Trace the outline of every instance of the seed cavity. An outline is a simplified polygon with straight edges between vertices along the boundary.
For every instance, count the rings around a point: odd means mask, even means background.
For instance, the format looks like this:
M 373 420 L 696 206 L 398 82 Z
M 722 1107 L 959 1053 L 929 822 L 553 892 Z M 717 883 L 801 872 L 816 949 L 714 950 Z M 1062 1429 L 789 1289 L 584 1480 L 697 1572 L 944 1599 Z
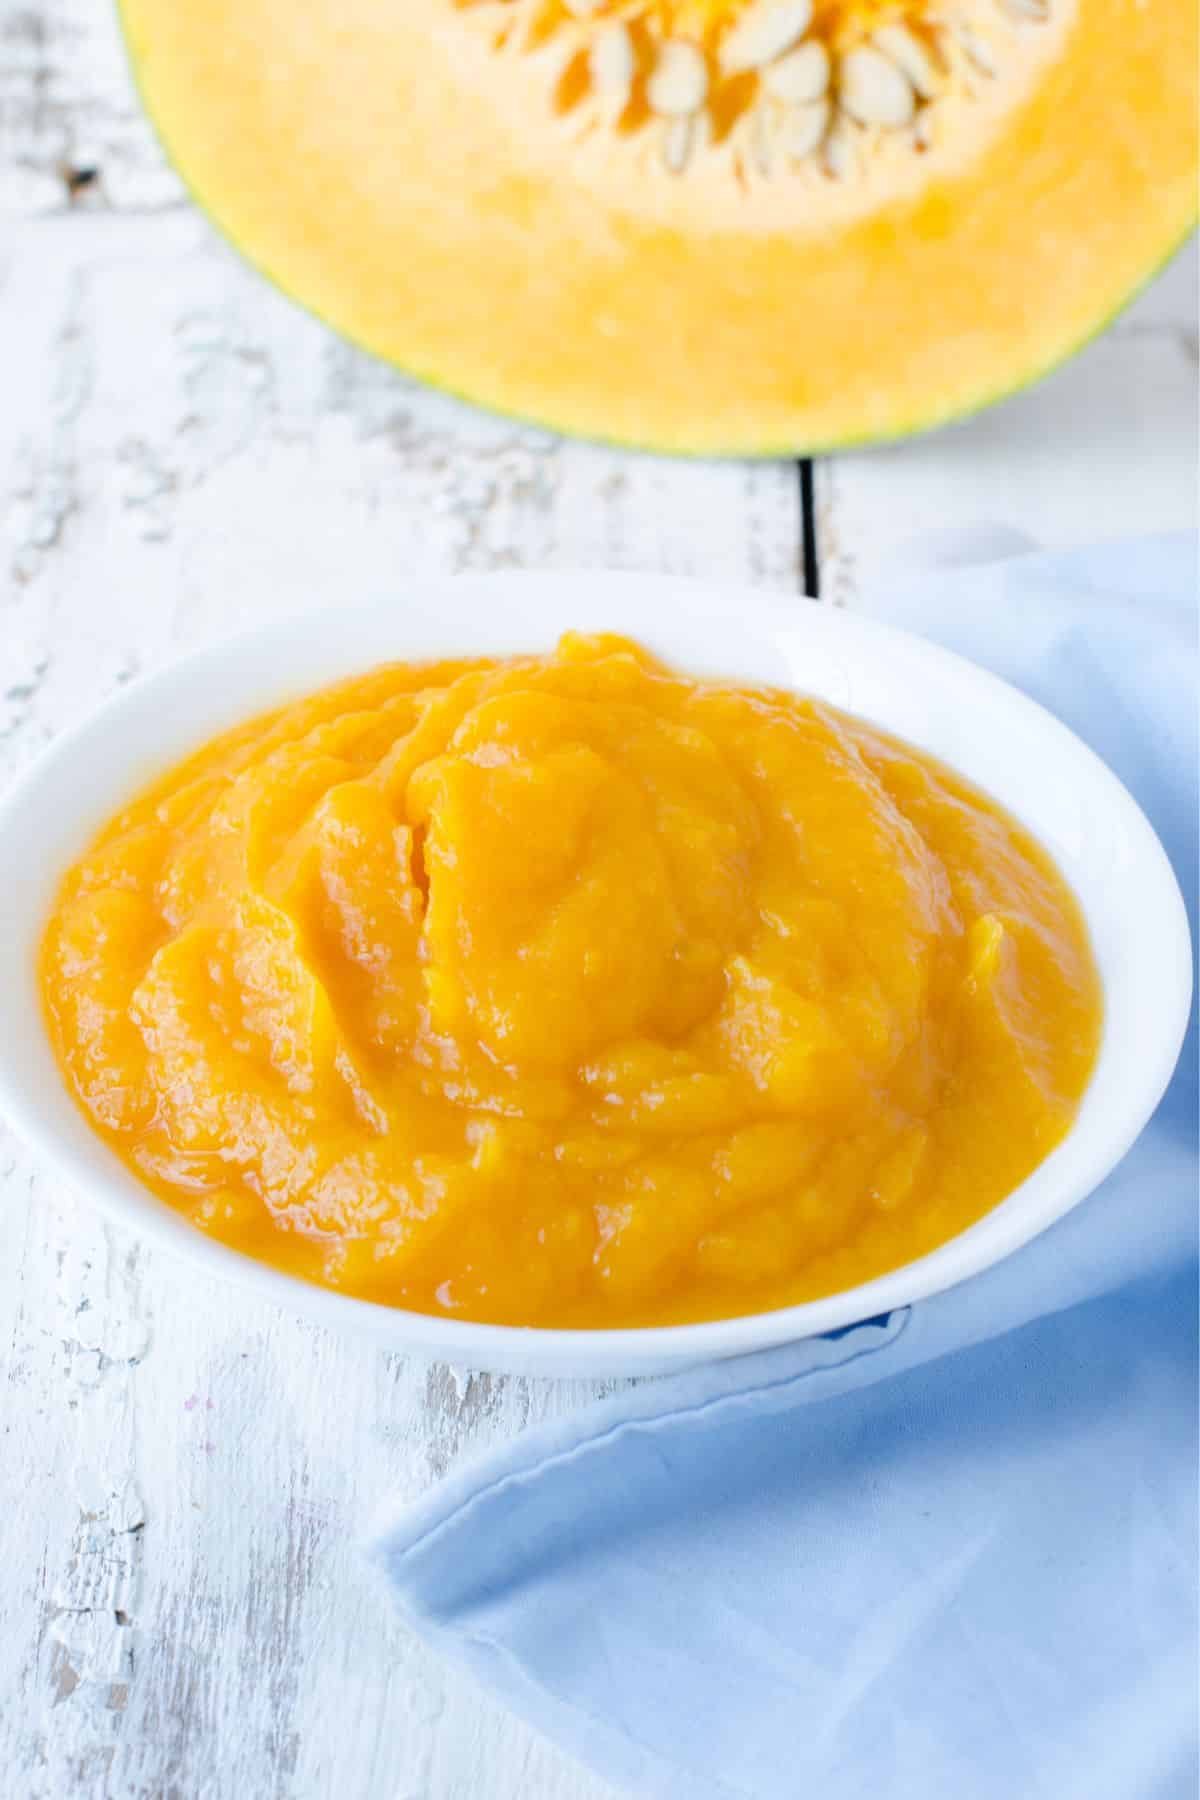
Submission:
M 892 0 L 856 25 L 855 13 L 813 0 L 736 0 L 722 8 L 697 0 L 445 0 L 464 15 L 476 14 L 494 52 L 547 57 L 549 101 L 559 116 L 580 108 L 585 137 L 606 130 L 614 146 L 648 147 L 672 175 L 682 174 L 710 147 L 743 187 L 754 172 L 766 179 L 808 163 L 831 181 L 851 181 L 898 151 L 921 155 L 949 144 L 962 116 L 959 106 L 943 106 L 949 96 L 988 104 L 989 87 L 1039 53 L 1031 26 L 1045 26 L 1062 13 L 1063 0 Z

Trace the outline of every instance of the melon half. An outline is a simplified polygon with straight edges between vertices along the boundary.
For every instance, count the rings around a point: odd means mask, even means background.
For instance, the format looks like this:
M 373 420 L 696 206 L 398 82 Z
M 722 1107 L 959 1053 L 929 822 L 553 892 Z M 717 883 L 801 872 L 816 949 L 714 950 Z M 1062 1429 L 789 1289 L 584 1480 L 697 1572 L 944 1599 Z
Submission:
M 1195 217 L 1197 28 L 1192 0 L 122 0 L 126 34 L 141 90 L 168 153 L 200 204 L 261 271 L 340 332 L 413 374 L 494 408 L 583 435 L 673 451 L 780 454 L 898 436 L 969 411 L 1033 379 L 1093 334 L 1177 246 Z

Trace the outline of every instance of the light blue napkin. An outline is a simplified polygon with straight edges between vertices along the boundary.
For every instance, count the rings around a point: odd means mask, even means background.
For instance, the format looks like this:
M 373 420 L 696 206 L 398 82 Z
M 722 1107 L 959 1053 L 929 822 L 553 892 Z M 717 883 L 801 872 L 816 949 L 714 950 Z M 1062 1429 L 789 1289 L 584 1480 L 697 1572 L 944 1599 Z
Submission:
M 1150 1129 L 1100 1192 L 1051 1231 L 987 1275 L 906 1311 L 835 1336 L 642 1386 L 522 1438 L 449 1479 L 382 1528 L 374 1548 L 412 1625 L 548 1736 L 630 1794 L 669 1800 L 1194 1800 L 1197 1791 L 1196 1552 L 1196 1051 L 1194 1027 L 1182 1065 Z M 1196 567 L 1191 540 L 1161 539 L 1078 554 L 1029 557 L 922 579 L 874 609 L 993 668 L 1055 710 L 1123 776 L 1163 836 L 1189 900 L 1196 896 Z

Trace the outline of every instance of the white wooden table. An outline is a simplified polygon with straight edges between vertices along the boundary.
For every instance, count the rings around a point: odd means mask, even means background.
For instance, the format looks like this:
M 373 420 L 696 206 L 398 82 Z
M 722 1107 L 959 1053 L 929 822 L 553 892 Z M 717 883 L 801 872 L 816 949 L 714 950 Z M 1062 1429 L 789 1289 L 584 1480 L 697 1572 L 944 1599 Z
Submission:
M 410 573 L 517 566 L 632 567 L 735 578 L 803 595 L 816 566 L 821 603 L 852 604 L 865 585 L 973 525 L 1053 545 L 1195 522 L 1195 258 L 1188 252 L 1107 335 L 1046 384 L 959 428 L 892 450 L 819 462 L 807 522 L 798 465 L 680 464 L 583 447 L 476 413 L 414 386 L 334 340 L 241 266 L 185 202 L 136 111 L 110 18 L 93 0 L 2 0 L 0 46 L 0 781 L 15 773 L 61 728 L 125 681 L 179 650 L 304 603 L 394 581 L 399 605 Z M 596 1800 L 606 1790 L 449 1671 L 403 1629 L 359 1559 L 355 1536 L 385 1496 L 418 1493 L 458 1459 L 589 1398 L 584 1384 L 508 1380 L 424 1365 L 331 1336 L 201 1278 L 101 1224 L 0 1129 L 0 1793 L 14 1800 L 109 1795 L 141 1800 L 377 1800 Z

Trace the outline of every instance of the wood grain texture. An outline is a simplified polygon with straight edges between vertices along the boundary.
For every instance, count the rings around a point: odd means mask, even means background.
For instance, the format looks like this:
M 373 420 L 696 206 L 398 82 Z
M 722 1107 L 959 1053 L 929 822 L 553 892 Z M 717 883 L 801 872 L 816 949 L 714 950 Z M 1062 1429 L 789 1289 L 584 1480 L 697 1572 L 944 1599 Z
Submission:
M 587 1385 L 492 1378 L 393 1356 L 319 1330 L 208 1281 L 104 1226 L 0 1130 L 0 1793 L 24 1800 L 100 1795 L 130 1800 L 510 1800 L 599 1800 L 605 1790 L 429 1654 L 396 1619 L 358 1554 L 357 1538 L 382 1500 L 420 1491 L 460 1459 L 586 1400 Z M 628 566 L 753 582 L 799 595 L 802 544 L 795 467 L 670 463 L 564 443 L 422 390 L 336 342 L 243 268 L 184 203 L 131 96 L 110 12 L 92 0 L 4 0 L 0 20 L 0 164 L 6 220 L 0 239 L 0 782 L 87 708 L 179 649 L 310 603 L 402 591 L 412 573 L 511 566 Z M 1177 274 L 1070 373 L 955 434 L 818 469 L 824 593 L 841 601 L 922 532 L 981 520 L 1048 540 L 1177 516 L 1194 469 L 1179 427 L 1193 390 L 1189 312 Z

